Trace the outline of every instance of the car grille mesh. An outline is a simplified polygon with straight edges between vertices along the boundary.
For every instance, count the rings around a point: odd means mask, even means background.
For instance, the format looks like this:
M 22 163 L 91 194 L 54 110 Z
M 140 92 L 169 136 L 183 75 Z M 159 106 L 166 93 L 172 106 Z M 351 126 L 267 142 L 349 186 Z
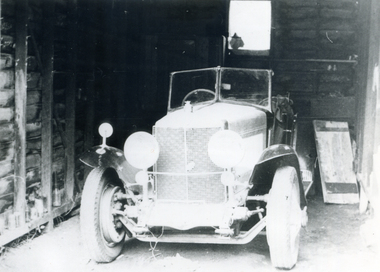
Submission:
M 212 172 L 220 172 L 223 170 L 215 165 L 209 158 L 207 148 L 210 137 L 221 128 L 213 128 L 159 128 L 155 127 L 155 136 L 160 146 L 160 155 L 156 165 L 156 171 L 163 174 L 157 174 L 157 199 L 162 200 L 191 201 L 203 201 L 207 203 L 220 203 L 225 201 L 225 189 L 220 180 L 220 173 L 212 174 Z

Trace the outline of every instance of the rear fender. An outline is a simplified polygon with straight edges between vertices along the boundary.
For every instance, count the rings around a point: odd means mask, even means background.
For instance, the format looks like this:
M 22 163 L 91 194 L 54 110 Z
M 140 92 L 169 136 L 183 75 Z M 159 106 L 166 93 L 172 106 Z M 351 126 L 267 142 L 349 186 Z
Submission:
M 120 178 L 123 182 L 125 186 L 136 183 L 135 180 L 135 176 L 139 169 L 135 168 L 128 163 L 124 155 L 124 152 L 120 149 L 108 146 L 96 146 L 91 148 L 86 151 L 80 156 L 79 160 L 86 165 L 92 168 L 102 167 L 103 168 L 112 168 L 116 170 Z
M 307 204 L 302 183 L 302 178 L 297 154 L 291 146 L 282 144 L 278 144 L 269 147 L 264 150 L 258 162 L 255 166 L 249 181 L 253 186 L 250 195 L 260 194 L 264 194 L 268 193 L 272 185 L 274 175 L 276 171 L 279 167 L 287 166 L 291 166 L 296 169 L 299 183 L 300 193 L 300 205 L 302 210 Z

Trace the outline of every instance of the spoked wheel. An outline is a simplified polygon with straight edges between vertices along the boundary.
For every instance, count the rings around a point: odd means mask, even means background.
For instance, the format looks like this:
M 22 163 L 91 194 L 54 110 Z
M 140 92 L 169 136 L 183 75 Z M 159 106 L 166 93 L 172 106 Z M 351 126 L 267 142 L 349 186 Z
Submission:
M 123 247 L 126 232 L 121 223 L 114 217 L 113 211 L 122 209 L 122 203 L 115 198 L 115 194 L 122 190 L 118 175 L 114 169 L 95 168 L 89 175 L 86 180 L 82 196 L 80 216 L 81 234 L 85 245 L 90 255 L 91 259 L 97 262 L 109 262 L 115 259 L 120 253 Z
M 112 210 L 116 210 L 119 203 L 115 203 L 114 198 L 115 194 L 121 191 L 121 188 L 118 186 L 107 186 L 104 190 L 102 199 L 100 203 L 100 225 L 103 236 L 107 243 L 111 246 L 114 244 L 120 243 L 125 237 L 125 230 L 121 227 L 120 222 L 117 226 L 117 222 L 115 222 L 114 215 L 112 214 Z
M 295 168 L 289 166 L 285 166 L 278 169 L 275 174 L 271 190 L 270 191 L 267 206 L 267 224 L 266 228 L 267 232 L 267 239 L 269 246 L 272 265 L 278 268 L 285 269 L 290 269 L 296 264 L 299 250 L 299 240 L 301 225 L 300 192 L 298 178 Z

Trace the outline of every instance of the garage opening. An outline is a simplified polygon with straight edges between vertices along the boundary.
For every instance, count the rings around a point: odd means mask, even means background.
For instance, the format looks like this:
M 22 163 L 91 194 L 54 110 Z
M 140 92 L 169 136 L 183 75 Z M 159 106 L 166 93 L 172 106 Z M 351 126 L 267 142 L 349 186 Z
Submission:
M 269 55 L 271 31 L 271 1 L 232 0 L 230 3 L 229 22 L 229 49 L 234 51 L 234 53 L 240 54 L 263 55 Z

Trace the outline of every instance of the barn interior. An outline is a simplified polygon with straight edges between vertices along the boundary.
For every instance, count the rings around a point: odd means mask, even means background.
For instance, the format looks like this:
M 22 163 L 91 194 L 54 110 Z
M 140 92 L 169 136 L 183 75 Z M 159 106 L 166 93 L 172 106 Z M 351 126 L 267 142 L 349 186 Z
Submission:
M 273 69 L 272 95 L 290 96 L 293 101 L 299 124 L 298 138 L 300 147 L 299 153 L 308 165 L 314 165 L 317 157 L 313 124 L 314 120 L 347 122 L 353 150 L 353 167 L 364 206 L 376 214 L 380 183 L 378 161 L 380 141 L 380 97 L 379 93 L 380 3 L 375 0 L 271 0 L 269 49 L 241 53 L 227 45 L 234 34 L 228 26 L 232 19 L 229 0 L 15 0 L 0 0 L 1 7 L 0 136 L 0 219 L 4 222 L 0 236 L 0 245 L 4 245 L 45 223 L 52 227 L 54 218 L 67 212 L 79 203 L 85 177 L 89 170 L 77 159 L 87 149 L 102 142 L 97 130 L 100 124 L 107 121 L 113 125 L 114 134 L 108 141 L 109 145 L 121 148 L 126 138 L 132 133 L 139 130 L 150 132 L 155 121 L 166 114 L 170 72 L 184 70 L 219 66 L 264 69 Z M 43 215 L 27 222 L 25 216 L 25 200 L 38 199 L 42 196 Z M 6 219 L 16 213 L 20 216 L 16 226 L 5 226 Z M 59 202 L 53 195 L 54 190 L 62 196 Z

